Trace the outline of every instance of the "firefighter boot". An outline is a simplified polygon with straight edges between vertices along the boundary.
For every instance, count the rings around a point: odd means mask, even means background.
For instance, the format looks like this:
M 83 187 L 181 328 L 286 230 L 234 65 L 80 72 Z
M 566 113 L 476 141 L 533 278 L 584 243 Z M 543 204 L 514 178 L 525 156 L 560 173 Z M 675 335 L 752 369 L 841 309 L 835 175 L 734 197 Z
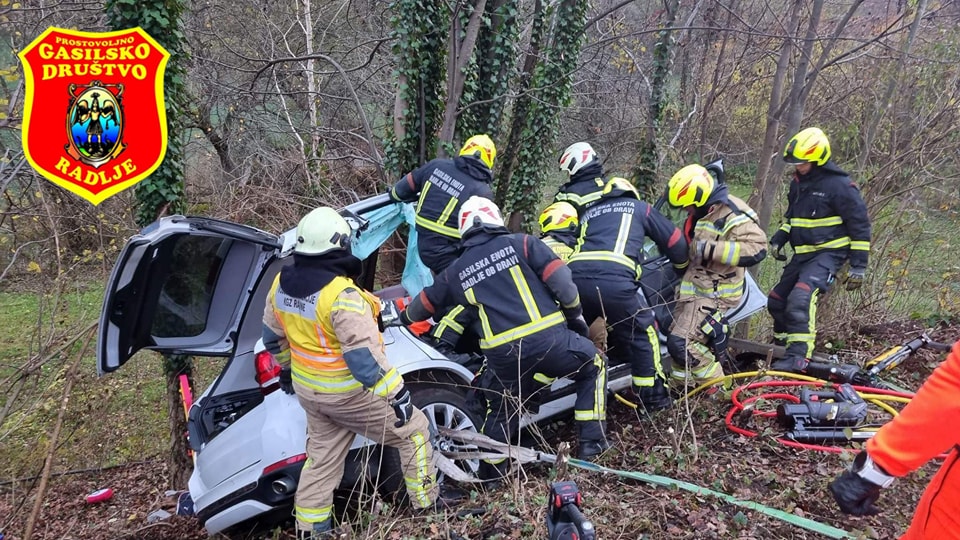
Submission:
M 635 392 L 639 398 L 642 408 L 649 414 L 661 410 L 671 408 L 673 404 L 673 399 L 665 385 L 663 379 L 659 377 L 654 377 L 654 386 L 644 387 L 634 387 Z
M 333 530 L 332 523 L 332 519 L 328 518 L 327 520 L 313 524 L 312 530 L 297 530 L 297 540 L 332 540 L 337 537 L 337 533 Z
M 416 514 L 423 515 L 433 513 L 442 513 L 450 510 L 456 507 L 462 503 L 466 497 L 465 493 L 455 488 L 441 484 L 439 487 L 437 497 L 430 506 L 422 508 L 418 508 L 414 511 Z
M 579 439 L 578 458 L 584 460 L 590 460 L 602 454 L 612 446 L 605 436 L 606 426 L 604 421 L 582 421 L 578 423 Z
M 479 466 L 477 474 L 478 478 L 482 481 L 482 488 L 488 491 L 495 490 L 502 486 L 504 480 L 509 473 L 510 465 L 510 461 L 505 459 L 497 463 L 492 463 L 486 460 L 481 460 Z

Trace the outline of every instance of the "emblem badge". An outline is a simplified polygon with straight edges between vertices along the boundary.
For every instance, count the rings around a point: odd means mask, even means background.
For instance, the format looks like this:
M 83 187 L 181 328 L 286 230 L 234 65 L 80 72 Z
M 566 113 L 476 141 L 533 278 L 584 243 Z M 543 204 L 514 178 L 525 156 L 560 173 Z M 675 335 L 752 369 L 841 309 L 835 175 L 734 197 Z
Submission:
M 167 125 L 163 97 L 163 74 L 170 54 L 139 27 L 115 32 L 95 33 L 49 28 L 19 54 L 24 67 L 26 92 L 22 137 L 25 156 L 36 171 L 49 180 L 96 205 L 111 196 L 134 185 L 157 169 L 167 150 Z

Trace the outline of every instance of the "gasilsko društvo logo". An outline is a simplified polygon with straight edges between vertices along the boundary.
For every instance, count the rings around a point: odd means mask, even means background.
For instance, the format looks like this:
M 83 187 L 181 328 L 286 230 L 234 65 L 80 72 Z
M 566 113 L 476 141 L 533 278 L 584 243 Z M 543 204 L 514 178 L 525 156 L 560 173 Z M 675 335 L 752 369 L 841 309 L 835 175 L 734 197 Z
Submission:
M 34 169 L 47 179 L 97 205 L 105 199 L 136 184 L 154 171 L 161 164 L 167 149 L 167 126 L 163 95 L 163 75 L 170 54 L 139 27 L 120 31 L 101 33 L 82 32 L 50 27 L 19 54 L 24 67 L 26 92 L 22 137 L 25 155 Z

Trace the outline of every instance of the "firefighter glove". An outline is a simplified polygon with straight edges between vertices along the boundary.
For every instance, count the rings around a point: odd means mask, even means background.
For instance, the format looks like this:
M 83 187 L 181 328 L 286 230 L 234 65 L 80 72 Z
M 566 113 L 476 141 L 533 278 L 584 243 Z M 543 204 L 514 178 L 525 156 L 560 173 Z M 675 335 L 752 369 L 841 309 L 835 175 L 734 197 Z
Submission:
M 286 367 L 281 369 L 279 376 L 279 382 L 281 390 L 285 393 L 290 395 L 294 394 L 294 389 L 292 383 L 292 373 L 290 367 Z
M 567 325 L 569 329 L 584 337 L 588 337 L 589 332 L 589 328 L 584 319 L 582 315 L 575 318 L 567 319 Z
M 413 414 L 413 406 L 409 390 L 405 388 L 402 388 L 390 402 L 398 419 L 394 424 L 398 429 L 408 423 Z
M 783 252 L 784 247 L 789 240 L 789 236 L 787 232 L 781 229 L 776 232 L 770 240 L 771 250 L 775 259 L 779 261 L 786 261 L 786 256 Z
M 865 269 L 859 268 L 851 268 L 848 272 L 846 282 L 846 290 L 850 291 L 859 289 L 862 285 L 865 277 Z
M 831 482 L 828 487 L 839 507 L 844 513 L 858 516 L 879 514 L 880 510 L 874 505 L 880 494 L 880 486 L 863 478 L 854 472 L 848 469 Z

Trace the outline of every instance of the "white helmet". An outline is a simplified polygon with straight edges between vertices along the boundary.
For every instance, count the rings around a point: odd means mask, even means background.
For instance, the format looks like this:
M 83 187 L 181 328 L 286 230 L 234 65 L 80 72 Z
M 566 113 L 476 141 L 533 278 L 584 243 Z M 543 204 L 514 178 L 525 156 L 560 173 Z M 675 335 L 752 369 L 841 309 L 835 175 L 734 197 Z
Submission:
M 349 249 L 352 230 L 347 222 L 334 209 L 327 207 L 320 207 L 313 210 L 301 219 L 296 230 L 297 238 L 294 253 L 305 255 L 320 255 L 337 249 Z
M 469 232 L 487 227 L 499 228 L 504 226 L 504 221 L 499 209 L 494 202 L 486 198 L 475 196 L 471 196 L 462 206 L 460 212 L 459 227 L 459 231 L 461 238 L 466 237 Z
M 562 154 L 559 160 L 559 166 L 561 171 L 566 171 L 572 176 L 588 164 L 593 162 L 597 159 L 597 155 L 591 145 L 585 142 L 577 142 L 567 147 Z

